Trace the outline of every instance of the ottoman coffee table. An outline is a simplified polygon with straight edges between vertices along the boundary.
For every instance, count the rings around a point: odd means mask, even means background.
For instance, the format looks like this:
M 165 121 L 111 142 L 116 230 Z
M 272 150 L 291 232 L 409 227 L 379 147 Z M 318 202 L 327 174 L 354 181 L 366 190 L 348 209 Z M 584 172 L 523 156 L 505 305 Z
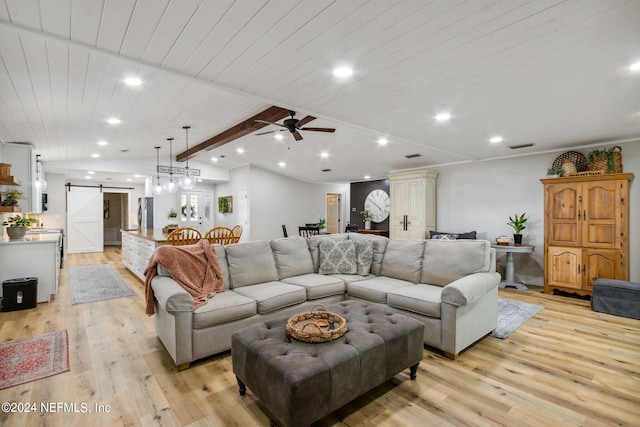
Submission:
M 371 303 L 351 300 L 326 306 L 329 311 L 340 315 L 347 320 L 347 333 L 338 339 L 323 343 L 305 343 L 287 336 L 286 327 L 287 317 L 271 320 L 244 328 L 232 334 L 232 366 L 240 387 L 240 394 L 245 395 L 247 386 L 267 409 L 272 422 L 287 426 L 306 426 L 324 417 L 404 370 L 410 367 L 410 378 L 414 379 L 423 354 L 423 324 L 416 319 L 393 312 L 388 308 Z

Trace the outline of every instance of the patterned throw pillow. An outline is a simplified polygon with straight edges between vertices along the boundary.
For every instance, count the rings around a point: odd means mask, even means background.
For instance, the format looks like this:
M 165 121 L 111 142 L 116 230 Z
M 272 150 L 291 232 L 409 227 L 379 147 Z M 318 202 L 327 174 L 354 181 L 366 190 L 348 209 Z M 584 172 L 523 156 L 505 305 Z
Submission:
M 356 261 L 356 249 L 355 242 L 348 240 L 342 241 L 323 241 L 319 246 L 319 257 L 320 261 L 319 270 L 319 274 L 356 274 L 357 270 Z
M 447 234 L 444 233 L 442 234 L 435 235 L 431 238 L 433 239 L 438 240 L 457 240 L 458 238 L 458 234 L 449 233 Z
M 358 275 L 367 276 L 369 273 L 371 268 L 373 257 L 373 245 L 372 241 L 368 240 L 361 241 L 356 241 L 356 257 L 357 273 Z

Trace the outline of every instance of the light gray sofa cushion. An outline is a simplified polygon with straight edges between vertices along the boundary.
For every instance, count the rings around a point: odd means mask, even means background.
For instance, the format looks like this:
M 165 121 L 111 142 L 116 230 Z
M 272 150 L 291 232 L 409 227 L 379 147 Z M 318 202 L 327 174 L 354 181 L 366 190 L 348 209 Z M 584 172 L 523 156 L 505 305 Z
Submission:
M 369 279 L 347 283 L 347 292 L 350 296 L 378 303 L 387 303 L 387 293 L 392 290 L 409 286 L 416 286 L 412 283 L 407 281 L 381 276 L 380 276 Z
M 269 241 L 254 241 L 253 242 L 241 243 L 226 246 L 226 253 L 228 262 L 232 288 L 235 289 L 240 287 L 278 280 L 278 275 L 274 259 Z
M 356 248 L 355 242 L 349 240 L 337 241 L 326 240 L 320 243 L 319 248 L 319 253 L 320 261 L 318 274 L 357 274 L 356 255 Z
M 409 286 L 397 289 L 389 290 L 387 296 L 387 304 L 391 307 L 409 311 L 434 318 L 440 318 L 441 314 L 441 295 L 443 288 L 439 286 L 420 284 L 412 286 Z
M 361 241 L 355 241 L 356 257 L 356 274 L 363 276 L 367 276 L 370 272 L 373 258 L 373 245 L 371 241 L 367 240 Z
M 257 302 L 257 310 L 259 314 L 265 314 L 285 307 L 304 302 L 306 299 L 306 292 L 305 288 L 282 282 L 276 281 L 269 282 L 235 288 L 234 291 L 243 296 L 253 299 Z
M 306 239 L 308 245 L 309 251 L 311 255 L 314 268 L 314 272 L 318 272 L 319 268 L 319 246 L 322 241 L 330 240 L 333 241 L 341 241 L 349 239 L 347 233 L 342 233 L 340 234 L 331 234 L 311 236 L 310 238 Z
M 424 240 L 406 240 L 390 239 L 387 245 L 382 263 L 381 274 L 383 276 L 408 281 L 412 283 L 419 283 L 425 242 Z
M 304 287 L 307 293 L 307 300 L 311 300 L 334 295 L 339 295 L 345 293 L 345 283 L 341 280 L 333 276 L 329 276 L 313 273 L 286 278 L 281 280 L 283 282 Z
M 276 265 L 279 280 L 290 277 L 295 276 L 312 273 L 314 272 L 313 264 L 307 243 L 305 238 L 297 236 L 295 237 L 283 238 L 271 241 L 271 246 Z
M 444 286 L 460 278 L 474 273 L 490 271 L 491 247 L 489 241 L 479 240 L 457 240 L 453 241 L 441 240 L 426 240 L 420 282 L 423 283 Z
M 193 314 L 193 329 L 199 329 L 217 325 L 252 316 L 257 314 L 257 304 L 255 300 L 238 294 L 230 290 L 224 290 L 226 291 L 215 294 L 213 298 L 209 299 L 206 304 L 195 310 Z
M 347 233 L 349 239 L 357 242 L 364 241 L 370 241 L 372 244 L 373 254 L 371 268 L 370 272 L 375 275 L 379 276 L 381 273 L 382 262 L 389 239 L 385 237 L 367 234 L 355 233 Z

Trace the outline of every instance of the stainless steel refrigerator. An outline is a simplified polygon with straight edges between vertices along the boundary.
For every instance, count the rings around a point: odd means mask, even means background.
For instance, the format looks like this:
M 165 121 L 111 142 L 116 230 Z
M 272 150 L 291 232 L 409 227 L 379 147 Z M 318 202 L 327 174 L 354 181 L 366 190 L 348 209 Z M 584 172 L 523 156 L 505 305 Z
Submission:
M 138 198 L 138 225 L 140 230 L 147 229 L 153 229 L 154 225 L 153 216 L 153 197 L 144 197 L 142 198 Z

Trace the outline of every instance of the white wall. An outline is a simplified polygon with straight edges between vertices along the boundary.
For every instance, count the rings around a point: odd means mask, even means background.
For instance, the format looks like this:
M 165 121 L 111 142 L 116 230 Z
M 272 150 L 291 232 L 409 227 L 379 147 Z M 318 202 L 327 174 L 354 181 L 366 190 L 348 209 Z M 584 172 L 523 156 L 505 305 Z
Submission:
M 235 208 L 229 213 L 222 213 L 218 212 L 218 197 L 223 197 L 232 196 L 234 200 L 233 206 L 235 207 L 238 189 L 243 188 L 248 188 L 250 181 L 250 166 L 243 166 L 229 171 L 229 182 L 221 184 L 216 184 L 214 188 L 214 199 L 213 203 L 214 209 L 214 225 L 227 227 L 231 228 L 238 224 L 238 212 Z M 249 230 L 243 230 L 243 237 L 249 236 Z M 250 213 L 251 206 L 248 207 Z
M 48 210 L 40 215 L 41 222 L 45 228 L 63 229 L 64 230 L 66 226 L 66 191 L 64 175 L 49 173 L 45 176 L 47 183 L 47 189 L 46 191 L 48 199 Z
M 436 168 L 440 173 L 437 180 L 437 227 L 438 231 L 461 232 L 476 230 L 479 238 L 494 241 L 496 236 L 504 234 L 511 236 L 514 230 L 506 224 L 510 215 L 526 212 L 528 218 L 527 229 L 523 231 L 524 238 L 523 243 L 535 245 L 535 252 L 530 255 L 516 255 L 516 278 L 529 284 L 542 285 L 544 264 L 543 257 L 544 209 L 543 186 L 539 179 L 546 177 L 546 171 L 561 152 Z M 622 145 L 624 172 L 633 172 L 635 177 L 630 186 L 630 233 L 629 237 L 630 249 L 630 280 L 640 282 L 640 183 L 636 182 L 640 177 L 640 141 Z M 498 261 L 504 263 L 505 254 L 498 253 Z M 586 155 L 590 149 L 578 150 Z
M 317 222 L 320 217 L 324 218 L 326 214 L 326 193 L 338 193 L 348 196 L 349 184 L 311 184 L 251 166 L 245 166 L 230 171 L 230 179 L 228 183 L 216 185 L 215 194 L 215 209 L 217 213 L 217 197 L 232 195 L 234 199 L 234 212 L 230 214 L 222 214 L 216 213 L 217 220 L 216 225 L 229 227 L 237 224 L 235 205 L 236 194 L 239 188 L 246 187 L 248 191 L 248 202 L 250 229 L 250 240 L 268 240 L 283 237 L 282 230 L 282 224 L 286 226 L 289 236 L 298 235 L 298 227 L 309 222 Z M 344 223 L 349 206 L 343 202 L 342 211 L 342 222 Z M 348 197 L 343 197 L 343 201 L 348 199 Z

